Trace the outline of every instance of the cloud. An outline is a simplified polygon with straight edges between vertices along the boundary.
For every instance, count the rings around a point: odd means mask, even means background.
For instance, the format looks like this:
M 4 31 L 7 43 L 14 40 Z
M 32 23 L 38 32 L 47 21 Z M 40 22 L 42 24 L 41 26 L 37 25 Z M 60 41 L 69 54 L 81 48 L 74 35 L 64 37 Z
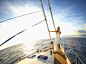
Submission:
M 34 6 L 32 2 L 27 2 L 23 7 L 20 3 L 20 5 L 16 3 L 17 4 L 12 4 L 12 2 L 8 1 L 6 1 L 4 2 L 8 9 L 14 13 L 16 15 L 21 15 L 29 12 L 38 11 L 38 10 L 35 5 Z M 23 2 L 22 1 L 22 3 L 23 3 Z M 28 6 L 28 4 L 29 4 L 29 5 Z M 30 7 L 30 5 L 31 5 L 31 6 Z
M 83 18 L 85 17 L 82 16 L 82 12 L 78 13 L 74 12 L 76 11 L 72 9 L 75 7 L 71 5 L 72 6 L 65 7 L 63 8 L 59 7 L 55 8 L 54 6 L 54 10 L 52 7 L 53 10 L 52 13 L 53 11 L 55 23 L 58 25 L 60 23 L 70 22 L 68 23 L 71 25 L 70 28 L 75 27 L 77 26 L 75 25 L 79 26 L 77 25 L 84 24 L 85 20 Z
M 0 16 L 0 21 L 1 21 L 14 17 L 26 14 L 31 13 L 36 11 L 40 11 L 41 9 L 38 7 L 39 3 L 35 4 L 35 5 L 33 4 L 37 2 L 35 1 L 29 1 L 31 0 L 27 1 L 20 0 L 16 1 L 17 0 L 13 1 L 8 1 L 10 0 L 6 1 L 1 1 L 0 11 L 1 15 L 0 13 L 1 18 Z M 15 18 L 14 20 L 16 20 Z
M 4 13 L 3 15 L 6 16 L 7 15 L 7 17 L 12 18 L 12 17 L 16 17 L 21 15 L 28 14 L 28 13 L 36 12 L 36 11 L 40 11 L 41 9 L 37 7 L 37 5 L 33 5 L 33 3 L 34 1 L 28 1 L 25 3 L 26 2 L 21 0 L 19 3 L 15 3 L 15 1 L 12 2 L 12 1 L 4 1 L 4 4 L 6 7 L 3 8 L 7 8 L 8 10 L 3 10 L 3 12 L 2 13 Z M 20 18 L 20 17 L 15 19 L 16 19 L 10 20 L 13 21 L 13 20 L 18 23 L 18 24 L 23 26 L 25 24 L 29 26 L 29 25 L 32 25 L 38 22 L 38 21 L 42 21 L 45 18 L 43 17 L 43 13 L 42 12 L 34 13 L 34 14 L 27 15 Z M 19 4 L 21 2 L 21 3 L 25 3 L 23 7 L 21 4 Z M 10 12 L 12 12 L 11 14 Z M 5 13 L 7 13 L 6 15 Z M 28 4 L 30 4 L 28 5 Z M 8 10 L 10 10 L 8 11 Z M 39 18 L 39 17 L 41 17 Z M 33 19 L 33 18 L 35 18 Z M 13 2 L 14 2 L 14 3 Z M 5 15 L 4 14 L 5 14 Z M 6 18 L 5 18 L 6 19 Z M 8 19 L 8 18 L 7 18 Z M 7 22 L 8 22 L 8 21 Z M 20 23 L 21 22 L 21 23 Z
M 86 31 L 86 24 L 84 24 L 85 28 Z
M 78 30 L 79 33 L 86 33 L 86 30 Z
M 75 35 L 86 36 L 86 24 L 84 25 L 85 27 L 84 29 L 74 30 L 73 29 L 72 35 Z
M 30 27 L 35 24 L 43 20 L 44 20 L 43 13 L 44 12 L 38 12 L 40 13 L 35 13 L 31 15 L 32 14 L 23 17 L 12 20 L 5 22 L 2 23 L 2 25 L 0 25 L 1 26 L 0 33 L 0 38 L 3 40 L 0 40 L 2 44 L 2 42 L 3 42 L 12 36 L 25 29 Z M 4 15 L 6 13 L 8 13 L 10 18 L 12 17 L 19 16 L 25 14 L 34 12 L 42 10 L 40 8 L 36 7 L 37 6 L 32 4 L 34 3 L 28 2 L 23 6 L 19 5 L 15 5 L 11 3 L 13 2 L 7 1 L 5 1 L 5 3 L 6 7 L 5 8 L 7 7 L 8 10 L 11 10 L 9 11 L 5 10 L 3 10 Z M 33 29 L 32 33 L 30 29 L 30 32 L 29 30 L 26 36 L 25 37 L 28 37 L 28 40 L 31 39 L 32 36 L 34 35 L 33 39 L 32 37 L 33 40 L 37 38 L 40 38 L 45 37 L 47 36 L 40 33 L 46 33 L 47 31 L 47 30 L 43 28 L 47 27 L 45 25 L 47 24 L 43 23 L 45 24 L 41 23 L 39 27 L 39 25 L 35 26 L 35 29 L 33 26 L 32 30 Z M 11 12 L 13 13 L 11 14 L 10 12 Z M 22 32 L 21 36 L 23 34 Z M 21 38 L 22 37 L 19 38 L 20 40 Z M 23 37 L 24 39 L 24 35 Z M 16 41 L 18 41 L 17 39 Z M 32 6 L 29 6 L 30 5 Z
M 63 33 L 61 35 L 86 35 L 86 27 L 85 28 L 83 27 L 83 24 L 85 24 L 86 21 L 85 21 L 84 16 L 82 15 L 82 12 L 76 13 L 76 10 L 73 10 L 74 9 L 74 5 L 68 6 L 63 8 L 62 7 L 57 7 L 56 8 L 54 7 L 54 8 L 52 8 L 53 9 L 52 11 L 54 15 L 53 15 L 54 16 L 55 26 L 60 26 L 61 27 L 61 32 Z M 52 6 L 53 7 L 53 6 Z M 84 30 L 83 30 L 84 29 Z
M 74 9 L 73 11 L 72 9 L 75 7 L 72 5 L 67 7 L 61 8 L 63 7 L 58 7 L 56 8 L 52 6 L 52 12 L 52 13 L 54 17 L 55 25 L 56 27 L 60 26 L 61 28 L 62 34 L 70 35 L 68 34 L 71 34 L 69 33 L 74 34 L 75 34 L 76 31 L 77 34 L 78 35 L 83 32 L 83 33 L 86 31 L 80 30 L 82 25 L 79 24 L 84 24 L 84 21 L 82 16 L 81 13 L 75 13 Z M 15 15 L 13 16 L 17 16 L 32 12 L 37 11 L 42 9 L 36 4 L 34 6 L 33 2 L 30 1 L 29 3 L 29 1 L 25 4 L 22 6 L 21 4 L 17 4 L 17 2 L 15 6 L 12 2 L 8 1 L 5 1 L 5 4 L 10 11 Z M 39 21 L 43 20 L 44 19 L 42 11 L 41 13 L 39 13 L 32 15 L 19 18 L 16 19 L 17 24 L 18 22 L 17 26 L 21 28 L 25 27 L 26 25 L 26 27 L 30 25 L 32 25 L 38 22 Z M 51 18 L 50 15 L 50 11 L 48 11 L 50 10 L 46 11 L 46 16 L 48 20 L 49 28 L 52 29 L 53 29 L 53 25 L 51 25 L 52 19 L 49 18 Z M 9 12 L 8 11 L 4 11 L 7 12 L 8 16 L 9 14 Z M 73 33 L 72 33 L 71 32 L 72 32 L 73 29 Z M 23 3 L 25 2 L 20 2 Z M 52 5 L 52 3 L 50 4 Z M 85 28 L 86 30 L 86 27 Z
M 73 32 L 73 35 L 86 35 L 86 30 L 73 30 L 74 34 Z
M 86 39 L 86 24 L 82 25 L 84 26 L 84 30 L 82 27 L 82 29 L 78 29 L 74 30 L 75 29 L 69 30 L 64 30 L 64 32 L 62 32 L 63 37 L 64 36 L 77 37 L 85 37 Z
M 69 22 L 66 22 L 66 24 L 69 24 Z

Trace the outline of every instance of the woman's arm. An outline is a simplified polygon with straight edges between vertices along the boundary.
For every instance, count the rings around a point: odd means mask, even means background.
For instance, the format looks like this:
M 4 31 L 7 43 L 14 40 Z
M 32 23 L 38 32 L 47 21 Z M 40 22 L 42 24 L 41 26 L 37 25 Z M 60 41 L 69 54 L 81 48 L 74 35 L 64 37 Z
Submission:
M 58 32 L 56 31 L 49 31 L 52 32 Z

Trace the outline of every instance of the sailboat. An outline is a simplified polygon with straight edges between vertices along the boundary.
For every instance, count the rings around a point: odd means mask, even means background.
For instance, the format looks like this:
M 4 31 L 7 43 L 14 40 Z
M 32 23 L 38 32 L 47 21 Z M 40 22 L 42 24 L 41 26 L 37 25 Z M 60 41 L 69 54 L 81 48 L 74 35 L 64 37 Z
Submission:
M 14 56 L 9 59 L 9 56 L 5 59 L 2 58 L 5 57 L 6 57 L 4 53 L 3 55 L 3 50 L 0 51 L 0 55 L 2 51 L 2 56 L 0 56 L 0 64 L 72 64 L 72 63 L 66 52 L 64 48 L 60 42 L 60 36 L 58 33 L 55 39 L 55 42 L 53 42 L 51 37 L 47 22 L 46 16 L 44 10 L 41 0 L 40 1 L 41 5 L 45 20 L 42 21 L 30 27 L 33 27 L 38 24 L 44 21 L 46 22 L 44 23 L 46 23 L 50 38 L 51 42 L 50 41 L 51 45 L 43 48 L 37 49 L 35 50 L 37 51 L 32 51 L 31 49 L 32 53 L 27 55 L 28 56 L 22 55 L 19 56 L 21 57 L 17 57 L 18 55 L 17 56 L 15 51 L 12 52 L 14 53 L 7 54 L 10 55 L 11 54 L 11 55 L 14 54 L 16 55 Z M 25 30 L 23 30 L 15 35 L 11 37 L 4 42 L 0 45 L 1 46 L 16 36 L 27 30 L 26 28 Z M 46 1 L 48 1 L 48 5 L 50 10 L 51 16 L 53 23 L 55 31 L 56 31 L 54 22 L 52 13 L 50 5 L 49 0 Z M 77 58 L 79 58 L 79 59 L 82 63 L 83 64 L 84 64 L 75 52 L 69 47 L 74 53 L 76 56 L 76 64 L 77 64 Z M 5 51 L 8 52 L 10 50 L 11 52 L 12 50 L 11 51 L 9 46 L 9 49 L 7 50 L 6 48 Z M 20 53 L 20 50 L 17 50 L 17 53 L 19 51 Z M 15 18 L 10 18 L 13 19 L 18 17 L 13 17 Z M 59 44 L 57 44 L 58 41 Z M 17 45 L 13 46 L 16 47 L 16 46 Z M 15 58 L 15 62 L 14 59 L 13 58 Z M 20 17 L 21 17 L 21 16 L 17 16 Z M 23 16 L 25 15 L 21 15 Z M 10 20 L 9 18 L 8 20 Z M 5 21 L 7 21 L 6 19 Z M 4 22 L 3 20 L 2 22 Z
M 54 44 L 51 38 L 48 26 L 46 17 L 43 7 L 41 0 L 40 1 L 41 5 L 45 20 L 49 34 L 51 42 L 51 46 L 43 48 L 44 49 L 36 49 L 38 50 L 29 55 L 24 57 L 21 59 L 19 60 L 18 58 L 18 62 L 14 63 L 15 64 L 72 64 L 72 63 L 66 52 L 62 46 L 62 44 L 58 43 L 60 44 L 55 44 L 58 42 L 56 41 L 60 42 L 58 40 L 60 39 L 60 35 L 58 33 L 58 37 L 55 38 L 55 40 Z M 49 2 L 49 0 L 47 0 L 48 2 L 49 7 L 52 19 L 55 31 L 56 31 L 53 18 L 50 5 Z M 0 45 L 1 46 L 2 45 L 17 35 L 25 31 L 26 30 L 28 29 L 26 29 L 13 36 Z M 60 51 L 55 53 L 55 51 L 58 51 L 59 48 L 59 50 Z M 33 24 L 32 28 L 34 26 Z M 56 48 L 58 47 L 58 49 Z M 59 45 L 59 47 L 58 46 Z
M 53 45 L 42 49 L 37 49 L 37 51 L 32 53 L 32 54 L 29 55 L 24 58 L 23 58 L 14 64 L 72 64 L 72 63 L 66 52 L 62 46 L 62 44 L 58 43 L 60 44 L 55 44 L 58 42 L 56 41 L 60 42 L 58 40 L 60 39 L 60 35 L 58 33 L 58 37 L 55 38 L 55 42 L 53 43 L 51 38 L 48 26 L 46 17 L 43 7 L 41 0 L 40 1 L 41 5 L 44 16 L 47 27 L 49 34 L 51 42 L 51 45 Z M 55 30 L 55 28 L 54 22 L 53 18 L 50 5 L 49 2 L 49 0 L 47 0 L 48 2 L 49 7 L 52 19 L 54 27 Z M 60 51 L 55 53 L 55 51 L 58 51 L 59 48 L 59 50 Z M 58 47 L 58 49 L 56 48 Z M 59 45 L 59 47 L 58 46 Z

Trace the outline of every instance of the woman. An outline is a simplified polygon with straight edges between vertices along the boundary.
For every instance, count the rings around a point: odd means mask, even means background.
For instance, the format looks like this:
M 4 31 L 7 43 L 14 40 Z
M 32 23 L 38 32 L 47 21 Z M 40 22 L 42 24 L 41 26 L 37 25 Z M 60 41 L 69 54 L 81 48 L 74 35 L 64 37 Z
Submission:
M 54 52 L 59 52 L 59 49 L 60 45 L 59 44 L 60 40 L 60 36 L 61 32 L 60 31 L 60 26 L 59 28 L 58 26 L 56 31 L 49 31 L 52 32 L 56 32 L 56 36 L 54 46 Z
M 61 34 L 60 29 L 60 27 L 58 26 L 56 31 L 49 31 L 52 32 L 56 32 L 56 36 L 58 32 L 59 36 Z

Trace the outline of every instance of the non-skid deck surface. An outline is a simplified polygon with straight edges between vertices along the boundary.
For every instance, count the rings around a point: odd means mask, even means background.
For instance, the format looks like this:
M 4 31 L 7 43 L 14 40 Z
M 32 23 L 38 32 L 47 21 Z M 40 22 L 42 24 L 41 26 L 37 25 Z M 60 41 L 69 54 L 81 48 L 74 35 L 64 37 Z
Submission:
M 54 64 L 67 64 L 67 62 L 63 53 L 62 54 L 62 50 L 60 48 L 59 52 L 54 54 Z

